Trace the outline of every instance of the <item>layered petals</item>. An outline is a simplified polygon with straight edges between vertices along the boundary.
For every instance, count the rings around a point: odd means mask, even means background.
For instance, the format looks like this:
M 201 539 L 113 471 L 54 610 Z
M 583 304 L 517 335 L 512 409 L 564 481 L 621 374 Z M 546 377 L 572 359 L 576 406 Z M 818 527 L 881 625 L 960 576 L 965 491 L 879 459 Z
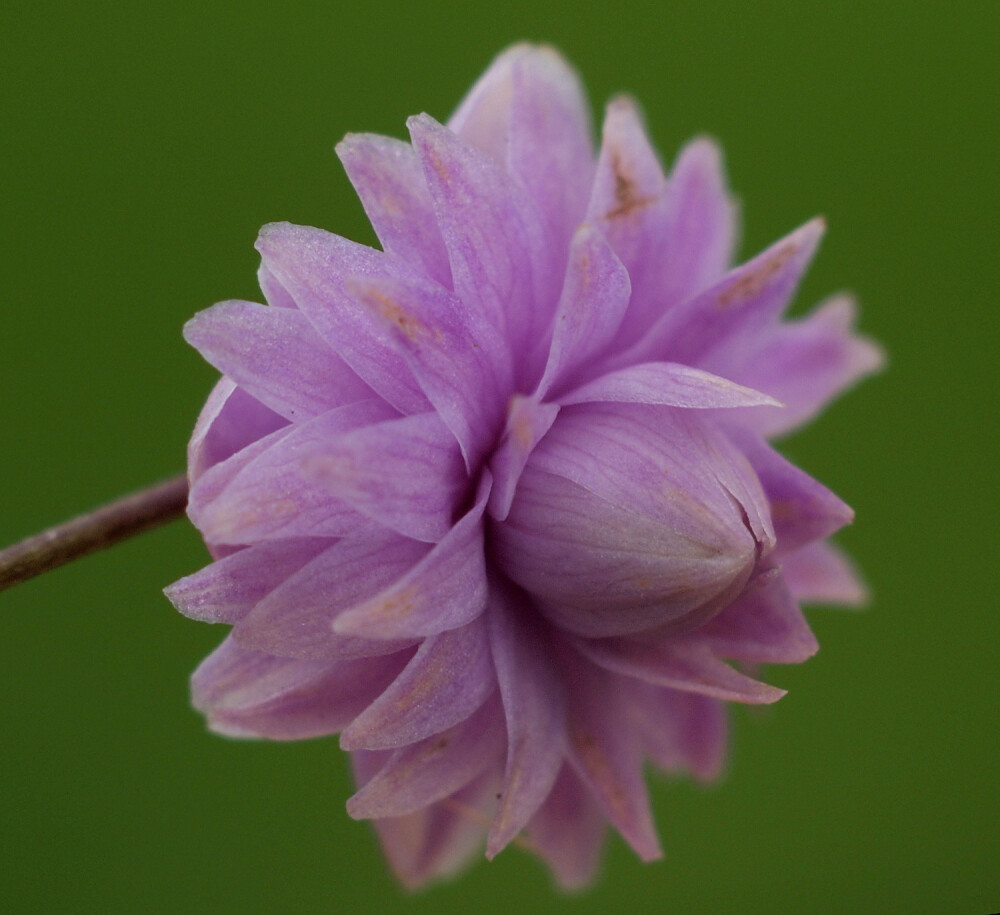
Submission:
M 587 102 L 576 72 L 551 48 L 518 44 L 499 56 L 444 125 L 424 113 L 408 120 L 409 141 L 352 133 L 336 149 L 383 249 L 379 251 L 315 228 L 275 222 L 261 230 L 259 282 L 266 305 L 228 300 L 192 318 L 184 335 L 222 375 L 200 415 L 189 446 L 189 514 L 216 561 L 166 589 L 176 607 L 191 618 L 233 626 L 229 635 L 192 675 L 192 699 L 213 730 L 229 736 L 287 740 L 337 734 L 351 757 L 358 791 L 346 802 L 349 815 L 372 820 L 391 869 L 407 888 L 452 875 L 479 852 L 491 859 L 512 844 L 543 859 L 562 888 L 579 889 L 594 878 L 609 825 L 647 862 L 660 856 L 644 768 L 711 781 L 726 764 L 727 703 L 772 704 L 785 692 L 758 679 L 760 664 L 803 662 L 819 647 L 798 605 L 804 600 L 857 606 L 866 592 L 850 562 L 827 539 L 854 516 L 843 500 L 777 453 L 768 440 L 812 418 L 834 395 L 882 365 L 879 347 L 857 334 L 854 301 L 836 296 L 802 319 L 782 319 L 824 231 L 817 219 L 735 268 L 736 214 L 715 142 L 696 138 L 665 174 L 633 100 L 619 96 L 608 105 L 597 151 L 592 146 Z

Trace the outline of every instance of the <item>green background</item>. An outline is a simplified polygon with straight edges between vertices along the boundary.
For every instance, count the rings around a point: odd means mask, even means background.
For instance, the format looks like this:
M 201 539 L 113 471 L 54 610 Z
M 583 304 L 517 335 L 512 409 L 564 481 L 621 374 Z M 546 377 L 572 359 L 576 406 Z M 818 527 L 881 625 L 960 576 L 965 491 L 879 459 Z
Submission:
M 785 445 L 785 451 L 855 506 L 859 520 L 840 539 L 864 568 L 876 599 L 868 612 L 811 611 L 823 650 L 805 666 L 768 672 L 790 695 L 759 714 L 737 713 L 728 776 L 710 788 L 659 779 L 652 790 L 667 859 L 642 866 L 618 839 L 610 843 L 601 883 L 580 897 L 554 895 L 543 867 L 514 848 L 449 884 L 409 897 L 392 884 L 368 826 L 347 819 L 348 772 L 334 740 L 282 745 L 232 742 L 210 735 L 188 706 L 186 676 L 223 632 L 176 615 L 159 589 L 207 561 L 194 529 L 180 522 L 0 595 L 0 898 L 9 912 L 611 912 L 981 912 L 1000 909 L 997 648 L 996 65 L 997 5 L 993 2 L 538 3 L 226 4 L 40 3 L 7 0 L 0 13 L 0 260 L 2 293 L 0 542 L 8 542 L 181 469 L 185 442 L 214 374 L 179 337 L 183 321 L 219 298 L 256 298 L 254 238 L 259 224 L 281 218 L 372 239 L 331 148 L 349 129 L 404 135 L 404 117 L 425 110 L 443 119 L 498 50 L 521 37 L 556 43 L 583 73 L 598 115 L 609 95 L 626 89 L 642 100 L 656 144 L 668 161 L 688 136 L 708 131 L 724 143 L 732 186 L 744 202 L 744 257 L 821 211 L 831 230 L 795 308 L 843 287 L 859 292 L 864 330 L 886 344 L 891 366 Z

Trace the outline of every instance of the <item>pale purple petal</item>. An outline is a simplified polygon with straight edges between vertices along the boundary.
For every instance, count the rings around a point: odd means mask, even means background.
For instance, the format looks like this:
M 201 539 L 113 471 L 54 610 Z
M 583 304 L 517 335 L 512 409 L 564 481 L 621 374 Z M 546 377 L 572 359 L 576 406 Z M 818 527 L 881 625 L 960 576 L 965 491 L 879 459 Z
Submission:
M 643 861 L 661 858 L 662 853 L 652 820 L 649 800 L 642 772 L 642 753 L 637 734 L 629 727 L 626 705 L 621 701 L 621 691 L 616 689 L 616 676 L 587 663 L 572 651 L 563 658 L 564 674 L 572 684 L 570 691 L 569 760 L 581 779 L 591 790 L 604 813 Z
M 779 552 L 786 553 L 810 542 L 825 538 L 853 520 L 854 513 L 845 503 L 823 485 L 789 462 L 762 440 L 742 431 L 733 430 L 730 434 L 748 458 L 757 475 L 770 503 Z
M 724 700 L 752 704 L 774 703 L 786 692 L 746 676 L 717 658 L 707 645 L 695 638 L 688 639 L 681 637 L 652 643 L 636 639 L 576 640 L 573 645 L 581 655 L 608 671 L 658 686 Z
M 551 657 L 551 645 L 543 624 L 531 612 L 530 604 L 513 589 L 498 582 L 493 585 L 487 614 L 493 657 L 507 729 L 506 765 L 500 804 L 488 834 L 487 857 L 494 857 L 524 828 L 551 790 L 565 756 L 565 695 Z
M 706 645 L 719 655 L 744 661 L 774 663 L 800 663 L 813 655 L 818 649 L 818 644 L 781 574 L 764 577 L 758 587 L 749 587 L 743 596 L 700 628 L 694 638 Z
M 716 347 L 739 345 L 739 340 L 751 337 L 770 322 L 778 318 L 789 303 L 817 248 L 825 228 L 824 220 L 816 218 L 741 266 L 732 270 L 713 286 L 665 313 L 642 340 L 621 358 L 627 363 L 654 360 L 676 361 L 699 366 L 707 363 Z
M 556 781 L 542 806 L 538 809 L 526 828 L 526 837 L 532 849 L 551 867 L 558 882 L 565 890 L 581 889 L 593 879 L 599 863 L 607 827 L 606 820 L 592 796 L 569 766 L 564 765 Z
M 509 401 L 506 427 L 490 463 L 490 469 L 495 481 L 489 504 L 489 514 L 500 522 L 507 517 L 522 472 L 533 449 L 551 427 L 559 411 L 558 405 L 549 403 L 539 403 L 537 399 L 516 395 Z
M 245 618 L 254 606 L 320 553 L 329 548 L 331 541 L 318 538 L 297 538 L 257 544 L 238 551 L 167 587 L 164 592 L 176 608 L 190 618 L 209 622 L 236 623 Z
M 366 639 L 334 634 L 331 626 L 338 615 L 381 592 L 407 574 L 429 551 L 428 545 L 382 530 L 358 535 L 336 542 L 292 574 L 260 601 L 235 629 L 233 635 L 240 645 L 279 656 L 317 660 L 378 655 L 400 650 L 416 640 Z
M 512 353 L 516 353 L 522 379 L 536 379 L 554 304 L 549 298 L 556 283 L 562 280 L 562 265 L 556 276 L 550 259 L 545 258 L 547 243 L 530 200 L 495 163 L 429 117 L 423 114 L 407 121 L 435 206 L 435 211 L 450 258 L 455 293 L 468 308 L 476 310 L 492 326 L 505 336 Z
M 455 793 L 490 767 L 503 745 L 503 727 L 494 701 L 486 703 L 474 714 L 444 732 L 396 750 L 381 770 L 347 801 L 347 811 L 354 819 L 392 817 L 409 814 Z
M 280 430 L 262 439 L 205 473 L 191 490 L 188 510 L 190 518 L 210 542 L 240 545 L 266 539 L 307 536 L 344 536 L 356 529 L 362 517 L 349 506 L 305 474 L 304 463 L 317 453 L 326 454 L 332 441 L 342 441 L 346 433 L 393 411 L 378 400 L 337 408 L 305 423 Z
M 396 680 L 342 733 L 340 742 L 343 749 L 387 749 L 407 745 L 441 732 L 467 718 L 488 699 L 496 688 L 485 619 L 481 616 L 466 625 L 428 638 L 420 646 L 417 653 Z
M 688 770 L 700 781 L 712 781 L 720 775 L 724 764 L 728 726 L 726 708 L 722 701 L 703 695 L 635 683 L 628 683 L 630 721 L 640 732 L 644 751 L 658 767 L 668 772 Z
M 332 350 L 321 341 L 305 315 L 294 309 L 268 307 L 241 301 L 225 301 L 199 313 L 184 326 L 185 339 L 201 353 L 204 358 L 262 403 L 288 420 L 302 420 L 345 404 L 372 398 L 376 395 Z
M 594 174 L 594 158 L 589 111 L 580 80 L 559 54 L 548 47 L 530 47 L 513 62 L 510 130 L 507 157 L 510 171 L 538 204 L 549 235 L 554 241 L 553 253 L 561 253 L 586 213 L 589 190 Z
M 844 554 L 832 544 L 822 541 L 817 541 L 790 553 L 781 560 L 782 573 L 789 588 L 795 599 L 802 602 L 841 605 L 855 607 L 863 605 L 868 599 L 868 591 L 852 564 Z
M 411 145 L 396 139 L 369 134 L 349 134 L 336 146 L 336 151 L 361 201 L 367 215 L 385 251 L 414 266 L 418 266 L 427 277 L 451 288 L 451 278 L 447 252 L 435 221 L 433 207 L 419 162 Z
M 628 305 L 631 287 L 628 273 L 601 233 L 588 224 L 580 227 L 573 239 L 565 277 L 553 324 L 552 339 L 544 374 L 536 392 L 536 397 L 543 397 L 553 388 L 556 395 L 607 348 L 617 332 Z
M 406 536 L 430 542 L 439 541 L 448 533 L 457 509 L 469 486 L 458 444 L 437 413 L 425 413 L 377 423 L 346 432 L 338 437 L 328 435 L 304 444 L 297 456 L 303 478 L 314 481 L 334 496 L 366 516 Z
M 354 243 L 322 230 L 285 223 L 276 223 L 263 227 L 257 242 L 263 261 L 329 346 L 377 393 L 403 413 L 418 413 L 429 409 L 429 404 L 401 355 L 392 344 L 385 327 L 363 306 L 355 302 L 346 287 L 347 278 L 419 277 L 417 273 L 402 261 L 382 252 Z
M 591 402 L 626 402 L 663 405 L 685 408 L 726 408 L 768 405 L 780 407 L 780 403 L 769 396 L 705 371 L 676 363 L 656 362 L 637 365 L 608 373 L 571 391 L 558 399 L 562 405 Z
M 229 458 L 247 446 L 287 425 L 286 420 L 262 404 L 236 385 L 232 380 L 224 376 L 214 387 L 199 416 L 187 450 L 189 480 L 193 484 L 211 467 Z
M 734 379 L 775 396 L 784 403 L 784 408 L 753 411 L 741 414 L 737 420 L 767 437 L 782 434 L 808 421 L 832 399 L 862 378 L 880 369 L 885 361 L 884 353 L 875 343 L 854 333 L 856 309 L 853 299 L 847 296 L 839 296 L 821 305 L 803 320 L 766 327 L 755 339 L 726 353 L 713 356 L 710 367 L 726 365 Z
M 486 604 L 487 588 L 482 518 L 490 488 L 488 474 L 481 482 L 477 500 L 467 514 L 405 575 L 388 588 L 334 619 L 334 631 L 339 634 L 375 638 L 425 637 L 467 624 L 481 614 Z
M 451 293 L 439 286 L 384 279 L 351 281 L 348 287 L 358 302 L 380 318 L 389 330 L 393 343 L 402 354 L 425 394 L 458 440 L 469 470 L 476 468 L 496 435 L 503 418 L 503 406 L 512 388 L 512 369 L 510 355 L 501 336 L 474 310 L 468 309 Z
M 229 736 L 258 737 L 279 740 L 301 739 L 335 733 L 343 729 L 385 689 L 409 660 L 409 651 L 374 659 L 323 662 L 283 659 L 241 648 L 229 637 L 201 664 L 192 677 L 192 700 L 195 707 L 205 713 L 212 729 Z

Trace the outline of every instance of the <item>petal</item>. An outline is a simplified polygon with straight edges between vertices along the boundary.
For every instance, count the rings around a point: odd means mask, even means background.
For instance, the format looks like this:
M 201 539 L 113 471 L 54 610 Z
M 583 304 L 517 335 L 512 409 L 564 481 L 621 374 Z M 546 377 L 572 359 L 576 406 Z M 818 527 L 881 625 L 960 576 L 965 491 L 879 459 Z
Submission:
M 305 474 L 304 463 L 317 453 L 325 455 L 333 442 L 342 441 L 348 432 L 392 413 L 392 409 L 379 401 L 369 401 L 336 409 L 302 424 L 280 430 L 246 448 L 204 474 L 190 492 L 188 513 L 208 541 L 238 545 L 293 536 L 345 536 L 364 523 L 363 518 L 349 506 Z
M 468 486 L 460 452 L 453 436 L 436 413 L 426 413 L 376 423 L 335 436 L 326 436 L 299 443 L 297 457 L 303 476 L 316 482 L 337 498 L 368 517 L 406 536 L 430 542 L 439 541 L 451 528 L 456 509 Z
M 488 815 L 480 811 L 487 806 L 495 793 L 496 775 L 491 769 L 452 795 L 439 802 L 401 817 L 380 818 L 372 822 L 392 870 L 406 888 L 415 889 L 433 879 L 451 876 L 481 847 Z M 387 751 L 361 751 L 351 754 L 358 785 L 363 786 L 383 767 L 390 755 Z
M 429 278 L 450 288 L 451 278 L 446 249 L 435 221 L 432 204 L 419 162 L 411 145 L 396 139 L 369 134 L 349 134 L 336 146 L 336 151 L 385 251 L 416 267 Z
M 511 174 L 518 178 L 532 200 L 537 202 L 556 251 L 564 251 L 577 225 L 583 220 L 595 169 L 588 104 L 578 76 L 553 48 L 523 46 L 525 51 L 513 60 L 512 73 L 513 84 L 508 159 Z
M 348 285 L 357 301 L 379 316 L 389 330 L 393 343 L 402 354 L 425 394 L 458 440 L 468 469 L 475 469 L 497 435 L 512 382 L 510 355 L 498 333 L 474 310 L 468 309 L 451 293 L 439 286 L 381 279 L 357 281 Z
M 670 227 L 667 194 L 667 182 L 658 158 L 647 137 L 637 105 L 628 97 L 617 97 L 608 104 L 604 121 L 602 143 L 586 221 L 599 228 L 626 269 L 631 281 L 631 300 L 624 320 L 623 337 L 629 341 L 641 335 L 662 309 L 659 293 L 663 241 Z
M 287 425 L 287 421 L 252 397 L 228 378 L 224 377 L 218 381 L 201 411 L 191 438 L 187 452 L 189 479 L 193 485 L 206 470 L 230 457 L 252 443 Z
M 717 658 L 707 645 L 696 639 L 666 639 L 654 643 L 621 639 L 597 640 L 578 640 L 573 643 L 579 653 L 595 664 L 611 672 L 658 686 L 724 700 L 752 704 L 772 703 L 785 695 L 785 691 L 751 679 Z
M 439 733 L 467 718 L 480 707 L 495 690 L 496 686 L 485 620 L 481 616 L 468 624 L 426 639 L 408 665 L 388 689 L 363 712 L 341 736 L 342 749 L 387 749 L 410 744 Z
M 590 793 L 569 766 L 564 765 L 551 791 L 528 825 L 526 832 L 529 845 L 551 867 L 560 886 L 568 890 L 580 889 L 592 881 L 599 863 L 606 830 L 606 820 Z
M 819 646 L 781 575 L 767 576 L 758 587 L 751 586 L 742 597 L 699 629 L 694 637 L 720 655 L 744 661 L 775 663 L 800 663 L 815 654 Z
M 468 308 L 475 310 L 506 339 L 517 359 L 522 379 L 536 378 L 554 303 L 551 286 L 563 278 L 560 264 L 558 276 L 553 275 L 553 259 L 530 200 L 496 164 L 428 116 L 422 115 L 409 119 L 408 126 L 434 202 L 436 217 L 449 253 L 455 293 Z
M 552 341 L 544 374 L 535 395 L 541 399 L 554 386 L 557 394 L 582 369 L 608 347 L 617 332 L 628 305 L 631 287 L 628 273 L 601 233 L 588 224 L 580 227 L 573 239 L 565 278 L 553 325 Z
M 574 653 L 566 653 L 564 674 L 574 686 L 569 692 L 570 707 L 569 760 L 579 777 L 592 791 L 605 815 L 644 862 L 662 857 L 651 815 L 649 800 L 642 771 L 642 754 L 637 738 L 628 721 L 627 710 L 616 687 L 617 677 L 588 663 Z
M 535 399 L 516 395 L 510 399 L 506 427 L 489 465 L 495 481 L 489 504 L 489 514 L 499 522 L 507 517 L 522 472 L 533 449 L 553 424 L 559 411 L 559 405 L 539 402 Z
M 561 405 L 598 401 L 605 402 L 627 402 L 664 405 L 685 408 L 699 408 L 746 407 L 762 405 L 782 406 L 779 402 L 766 395 L 713 374 L 681 364 L 660 362 L 640 364 L 608 373 L 572 391 L 560 398 Z
M 381 770 L 347 801 L 347 812 L 355 819 L 394 817 L 409 814 L 455 793 L 488 768 L 502 751 L 503 729 L 496 701 L 486 703 L 473 715 L 444 732 L 395 751 Z
M 204 358 L 272 410 L 289 420 L 302 420 L 340 405 L 374 397 L 374 393 L 319 337 L 304 314 L 289 308 L 273 308 L 242 301 L 228 301 L 220 303 L 188 320 L 184 330 L 185 339 L 201 353 Z
M 632 351 L 620 357 L 625 364 L 652 359 L 674 361 L 692 365 L 707 364 L 714 349 L 738 347 L 779 316 L 791 300 L 816 250 L 825 228 L 824 220 L 816 218 L 743 265 L 732 270 L 712 287 L 666 312 Z
M 258 544 L 238 551 L 167 587 L 164 592 L 175 608 L 190 618 L 208 622 L 237 623 L 245 617 L 256 604 L 318 554 L 329 547 L 331 541 L 318 538 L 297 538 Z
M 410 571 L 391 586 L 339 616 L 334 620 L 334 631 L 339 634 L 376 638 L 424 637 L 467 624 L 481 614 L 486 604 L 487 590 L 482 515 L 491 487 L 487 472 L 480 484 L 477 501 L 465 516 Z
M 507 727 L 507 751 L 502 796 L 487 839 L 487 857 L 492 859 L 524 828 L 548 795 L 561 768 L 565 752 L 565 697 L 552 661 L 552 648 L 546 627 L 536 618 L 528 601 L 508 586 L 497 582 L 492 589 L 487 615 L 494 664 Z
M 394 678 L 409 659 L 410 652 L 363 660 L 325 662 L 279 659 L 263 653 L 242 649 L 229 637 L 200 665 L 192 677 L 193 705 L 205 714 L 212 729 L 229 736 L 260 737 L 276 740 L 302 739 L 336 733 L 349 724 Z
M 372 316 L 369 310 L 355 302 L 346 287 L 347 278 L 415 276 L 414 270 L 399 259 L 315 228 L 276 223 L 262 228 L 256 245 L 268 270 L 274 275 L 330 347 L 377 393 L 403 413 L 419 413 L 427 410 L 429 405 L 401 355 L 396 350 L 383 323 Z
M 754 468 L 770 503 L 779 552 L 784 554 L 813 541 L 825 538 L 853 520 L 854 513 L 842 500 L 813 478 L 789 462 L 762 440 L 741 430 L 732 430 L 731 436 L 745 454 Z
M 668 214 L 668 229 L 663 239 L 664 260 L 661 269 L 662 283 L 658 291 L 664 308 L 683 302 L 720 279 L 727 269 L 734 252 L 736 237 L 736 208 L 727 191 L 720 148 L 710 139 L 702 137 L 687 144 L 679 154 L 670 176 L 666 196 L 666 207 Z
M 688 769 L 701 781 L 711 781 L 719 776 L 724 765 L 728 727 L 726 708 L 722 701 L 698 694 L 654 687 L 644 684 L 629 684 L 629 700 L 630 720 L 640 733 L 644 749 L 656 765 L 668 772 Z
M 366 639 L 335 635 L 331 627 L 338 614 L 377 594 L 407 573 L 428 553 L 428 545 L 384 531 L 378 531 L 338 541 L 302 567 L 258 603 L 234 631 L 233 636 L 241 646 L 279 656 L 316 660 L 377 655 L 393 652 L 413 643 L 413 639 L 403 641 Z
M 831 543 L 816 541 L 783 557 L 781 561 L 782 573 L 789 588 L 796 600 L 801 602 L 843 605 L 854 607 L 862 605 L 868 601 L 868 591 L 847 557 Z
M 849 296 L 840 296 L 826 302 L 803 320 L 775 325 L 764 330 L 753 343 L 740 347 L 738 351 L 721 354 L 713 359 L 713 365 L 726 365 L 730 376 L 777 397 L 786 405 L 782 411 L 769 409 L 740 415 L 738 421 L 768 437 L 782 434 L 812 418 L 832 399 L 860 379 L 880 369 L 885 361 L 883 350 L 871 341 L 854 333 L 856 306 Z

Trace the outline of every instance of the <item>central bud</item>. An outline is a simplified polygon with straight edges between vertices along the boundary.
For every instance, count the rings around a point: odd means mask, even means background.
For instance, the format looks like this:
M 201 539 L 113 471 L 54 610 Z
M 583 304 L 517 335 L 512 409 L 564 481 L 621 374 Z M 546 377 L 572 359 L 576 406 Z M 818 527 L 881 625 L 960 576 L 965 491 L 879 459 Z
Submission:
M 564 408 L 531 454 L 518 483 L 507 518 L 491 527 L 495 559 L 507 575 L 532 595 L 541 611 L 558 627 L 585 637 L 609 637 L 652 630 L 678 632 L 700 624 L 736 599 L 761 557 L 773 547 L 774 539 L 766 500 L 754 471 L 724 434 L 701 420 L 697 411 L 616 404 L 587 404 Z

